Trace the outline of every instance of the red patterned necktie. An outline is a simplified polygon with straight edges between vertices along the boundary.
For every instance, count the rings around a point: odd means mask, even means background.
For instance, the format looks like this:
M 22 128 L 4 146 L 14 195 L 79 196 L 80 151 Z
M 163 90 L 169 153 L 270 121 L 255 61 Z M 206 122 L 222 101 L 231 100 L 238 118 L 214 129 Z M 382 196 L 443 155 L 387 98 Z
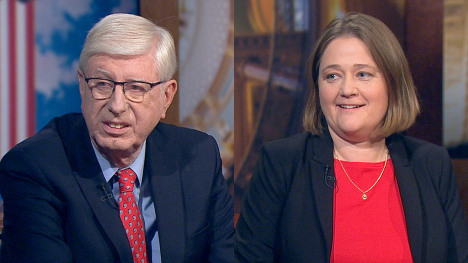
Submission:
M 115 172 L 118 179 L 120 192 L 119 203 L 120 216 L 128 238 L 131 248 L 134 260 L 134 262 L 147 262 L 147 254 L 144 227 L 142 217 L 134 198 L 133 190 L 136 179 L 136 174 L 129 167 Z

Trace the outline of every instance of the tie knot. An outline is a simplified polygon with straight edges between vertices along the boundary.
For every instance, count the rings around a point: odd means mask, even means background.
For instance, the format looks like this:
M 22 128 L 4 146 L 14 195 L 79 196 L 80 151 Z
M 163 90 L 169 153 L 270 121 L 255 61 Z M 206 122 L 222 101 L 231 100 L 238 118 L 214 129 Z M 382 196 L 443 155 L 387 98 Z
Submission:
M 116 175 L 118 179 L 120 192 L 132 192 L 135 184 L 136 179 L 136 175 L 132 169 L 128 168 L 120 170 L 118 170 L 115 175 Z

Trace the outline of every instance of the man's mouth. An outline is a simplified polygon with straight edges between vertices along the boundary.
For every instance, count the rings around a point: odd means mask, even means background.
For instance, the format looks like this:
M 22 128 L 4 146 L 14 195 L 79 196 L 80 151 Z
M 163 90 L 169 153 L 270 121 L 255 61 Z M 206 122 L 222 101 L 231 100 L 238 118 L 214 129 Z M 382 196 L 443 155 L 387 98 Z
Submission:
M 126 127 L 126 125 L 122 124 L 115 124 L 109 123 L 108 125 L 112 128 L 120 129 Z

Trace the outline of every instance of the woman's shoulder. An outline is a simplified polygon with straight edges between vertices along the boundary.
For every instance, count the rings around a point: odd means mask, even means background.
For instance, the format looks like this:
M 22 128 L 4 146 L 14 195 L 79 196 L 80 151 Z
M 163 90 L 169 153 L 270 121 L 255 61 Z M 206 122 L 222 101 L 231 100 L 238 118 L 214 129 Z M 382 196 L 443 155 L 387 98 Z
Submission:
M 296 151 L 302 148 L 307 142 L 311 136 L 312 135 L 308 132 L 301 132 L 303 133 L 296 134 L 289 137 L 284 138 L 272 141 L 267 142 L 262 146 L 265 148 L 273 150 L 283 150 Z
M 396 134 L 389 137 L 389 147 L 390 151 L 394 150 L 398 154 L 402 154 L 404 150 L 404 152 L 411 164 L 412 163 L 424 162 L 427 165 L 439 165 L 446 162 L 450 160 L 450 158 L 447 149 L 444 147 L 421 139 L 399 134 Z
M 407 151 L 414 152 L 422 151 L 431 152 L 446 152 L 446 151 L 445 147 L 435 144 L 431 142 L 427 141 L 417 138 L 405 135 L 399 134 L 395 134 L 389 137 L 389 143 L 396 143 L 401 142 L 407 150 Z
M 310 132 L 303 132 L 302 133 L 296 134 L 289 137 L 267 142 L 262 145 L 261 152 L 266 152 L 270 154 L 277 154 L 283 156 L 285 158 L 300 155 L 306 154 L 308 145 L 311 140 L 312 140 L 313 136 Z
M 311 152 L 313 141 L 319 137 L 314 135 L 308 132 L 301 132 L 303 133 L 296 134 L 289 137 L 273 141 L 268 142 L 262 145 L 260 152 L 260 155 L 284 164 L 291 163 L 305 162 L 306 160 L 311 158 Z

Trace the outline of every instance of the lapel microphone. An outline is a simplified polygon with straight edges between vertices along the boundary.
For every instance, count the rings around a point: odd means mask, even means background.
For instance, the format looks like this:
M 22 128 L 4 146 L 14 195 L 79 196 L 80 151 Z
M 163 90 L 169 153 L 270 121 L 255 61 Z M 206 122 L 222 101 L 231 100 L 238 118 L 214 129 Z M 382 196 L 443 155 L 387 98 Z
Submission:
M 100 182 L 100 183 L 97 187 L 97 188 L 102 189 L 105 195 L 100 198 L 101 201 L 107 201 L 107 204 L 108 202 L 110 206 L 118 210 L 119 208 L 117 202 L 114 198 L 113 194 L 108 190 L 108 184 L 105 182 Z
M 334 176 L 329 176 L 328 173 L 329 167 L 327 164 L 323 178 L 325 183 L 327 187 L 332 188 L 332 189 L 336 187 L 336 177 Z

